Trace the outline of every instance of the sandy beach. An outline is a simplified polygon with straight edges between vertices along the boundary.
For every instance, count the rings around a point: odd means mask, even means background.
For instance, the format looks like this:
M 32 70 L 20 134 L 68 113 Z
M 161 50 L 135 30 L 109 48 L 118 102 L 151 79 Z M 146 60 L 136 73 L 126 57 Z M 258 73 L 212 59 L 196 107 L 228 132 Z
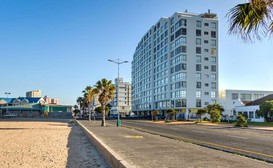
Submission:
M 61 122 L 54 121 L 50 122 L 40 121 L 0 121 L 0 163 L 1 167 L 21 167 L 25 168 L 36 167 L 52 167 L 61 168 L 66 167 L 71 168 L 82 167 L 80 168 L 89 167 L 109 167 L 101 157 L 98 152 L 88 140 L 80 128 L 74 123 L 69 124 L 67 121 Z

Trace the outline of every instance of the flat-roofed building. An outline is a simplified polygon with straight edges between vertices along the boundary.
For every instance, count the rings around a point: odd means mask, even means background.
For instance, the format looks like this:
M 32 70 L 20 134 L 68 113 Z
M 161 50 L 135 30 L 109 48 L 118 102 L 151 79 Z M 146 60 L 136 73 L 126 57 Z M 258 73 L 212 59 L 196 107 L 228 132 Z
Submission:
M 150 115 L 151 111 L 159 110 L 163 115 L 168 108 L 172 108 L 182 112 L 186 112 L 185 118 L 189 118 L 193 119 L 197 116 L 193 114 L 188 115 L 188 111 L 195 112 L 200 108 L 204 108 L 209 104 L 215 104 L 218 100 L 218 22 L 217 15 L 209 12 L 198 14 L 186 12 L 181 13 L 177 12 L 170 17 L 166 17 L 162 18 L 147 31 L 141 39 L 137 46 L 133 57 L 132 66 L 132 112 L 142 115 Z

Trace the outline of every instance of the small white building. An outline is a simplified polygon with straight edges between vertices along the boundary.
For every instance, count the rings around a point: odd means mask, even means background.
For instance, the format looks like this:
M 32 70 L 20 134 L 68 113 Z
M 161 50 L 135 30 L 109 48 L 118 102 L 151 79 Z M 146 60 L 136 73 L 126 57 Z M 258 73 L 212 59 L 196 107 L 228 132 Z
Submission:
M 273 91 L 268 91 L 242 90 L 236 90 L 226 89 L 224 90 L 220 90 L 219 95 L 219 102 L 224 108 L 223 116 L 227 117 L 228 119 L 230 116 L 231 120 L 233 117 L 238 115 L 235 112 L 235 107 L 245 106 L 243 105 L 253 101 L 264 97 L 268 95 L 273 94 Z
M 235 107 L 235 112 L 237 117 L 240 114 L 244 116 L 246 116 L 247 120 L 253 122 L 264 122 L 264 118 L 262 117 L 257 116 L 256 111 L 259 110 L 259 105 L 255 105 L 251 106 L 239 106 Z
M 234 112 L 236 113 L 236 117 L 239 114 L 241 114 L 246 117 L 249 121 L 256 122 L 263 122 L 265 121 L 264 117 L 259 117 L 256 112 L 259 110 L 259 106 L 267 101 L 272 100 L 273 100 L 273 94 L 269 94 L 271 95 L 268 95 L 259 99 L 246 103 L 244 106 L 236 106 Z

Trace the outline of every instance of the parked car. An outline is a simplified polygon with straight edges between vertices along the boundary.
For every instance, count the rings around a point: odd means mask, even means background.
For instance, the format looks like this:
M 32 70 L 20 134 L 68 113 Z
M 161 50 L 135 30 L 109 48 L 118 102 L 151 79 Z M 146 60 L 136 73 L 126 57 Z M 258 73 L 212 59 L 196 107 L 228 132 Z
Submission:
M 132 118 L 138 118 L 139 116 L 134 114 L 128 117 Z
M 157 115 L 156 114 L 155 119 L 160 120 L 164 120 L 166 117 L 163 115 L 159 115 L 161 114 Z

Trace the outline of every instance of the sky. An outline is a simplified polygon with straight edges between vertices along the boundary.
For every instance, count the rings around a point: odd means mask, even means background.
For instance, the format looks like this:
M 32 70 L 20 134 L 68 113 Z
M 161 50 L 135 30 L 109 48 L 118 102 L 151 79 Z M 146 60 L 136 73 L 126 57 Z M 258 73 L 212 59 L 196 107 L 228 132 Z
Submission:
M 43 96 L 47 95 L 52 98 L 58 98 L 61 104 L 74 105 L 78 96 L 82 96 L 82 90 L 89 85 L 93 86 L 97 81 L 103 78 L 114 80 L 117 76 L 117 65 L 106 60 L 111 59 L 118 59 L 131 62 L 136 46 L 146 32 L 162 17 L 168 17 L 177 12 L 182 12 L 203 13 L 209 10 L 218 15 L 219 23 L 219 89 L 273 90 L 273 77 L 271 68 L 273 59 L 272 52 L 272 38 L 252 43 L 246 43 L 236 36 L 227 34 L 229 25 L 226 15 L 229 10 L 237 4 L 245 2 L 245 0 L 230 0 L 226 1 L 212 0 L 197 0 L 193 1 L 183 0 L 61 0 L 0 0 L 0 97 L 6 97 L 5 92 L 11 92 L 10 97 L 25 96 L 25 92 L 38 89 L 42 90 Z M 131 83 L 131 63 L 120 65 L 120 76 Z

